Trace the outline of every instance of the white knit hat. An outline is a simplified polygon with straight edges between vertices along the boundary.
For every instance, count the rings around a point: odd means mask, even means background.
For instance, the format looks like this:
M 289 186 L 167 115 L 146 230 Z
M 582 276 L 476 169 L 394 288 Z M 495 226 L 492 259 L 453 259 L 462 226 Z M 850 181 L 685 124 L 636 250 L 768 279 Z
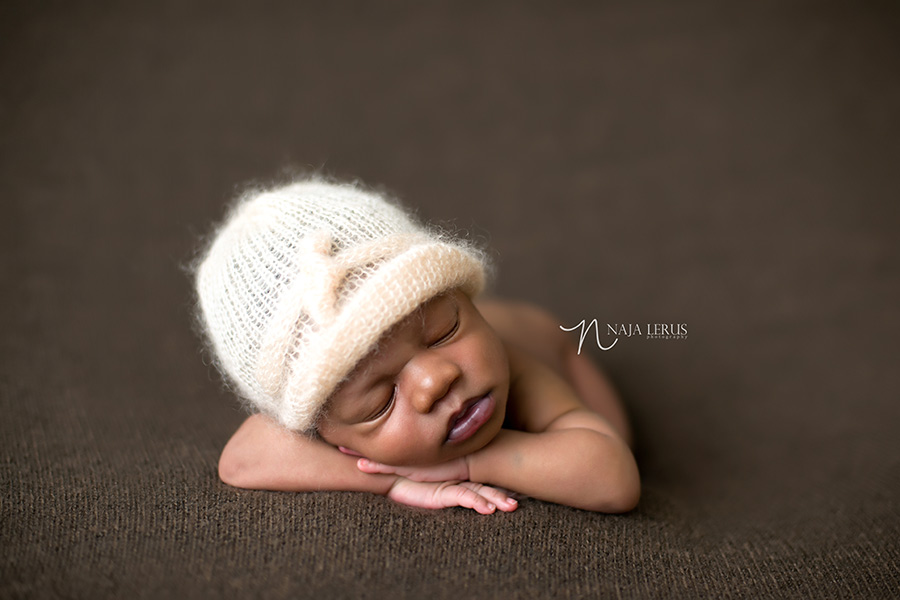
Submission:
M 290 430 L 307 431 L 313 429 L 325 401 L 352 369 L 374 346 L 383 333 L 433 296 L 456 287 L 473 297 L 482 290 L 485 278 L 482 254 L 464 243 L 423 229 L 402 210 L 380 196 L 351 184 L 334 184 L 311 179 L 249 195 L 239 203 L 219 231 L 198 267 L 196 281 L 202 322 L 213 349 L 218 367 L 255 409 L 270 415 Z

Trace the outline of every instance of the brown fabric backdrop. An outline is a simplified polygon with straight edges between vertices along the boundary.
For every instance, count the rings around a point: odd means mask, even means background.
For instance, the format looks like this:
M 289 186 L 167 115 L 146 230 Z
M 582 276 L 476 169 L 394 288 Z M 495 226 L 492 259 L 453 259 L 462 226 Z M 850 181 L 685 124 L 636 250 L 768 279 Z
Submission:
M 0 408 L 0 597 L 453 597 L 889 597 L 900 588 L 900 469 L 898 337 L 900 333 L 900 169 L 900 22 L 896 3 L 764 2 L 741 5 L 692 1 L 616 4 L 264 2 L 251 9 L 236 2 L 93 4 L 12 2 L 0 7 Z M 237 491 L 217 482 L 215 459 L 243 415 L 204 361 L 191 327 L 191 285 L 183 270 L 200 238 L 243 184 L 280 177 L 282 168 L 318 169 L 387 186 L 428 218 L 453 225 L 490 244 L 498 266 L 493 292 L 543 304 L 568 325 L 596 317 L 600 323 L 687 323 L 688 340 L 622 339 L 609 353 L 592 350 L 623 392 L 637 430 L 645 495 L 632 514 L 608 517 L 526 499 L 516 513 L 484 517 L 461 509 L 425 513 L 362 494 L 287 494 Z

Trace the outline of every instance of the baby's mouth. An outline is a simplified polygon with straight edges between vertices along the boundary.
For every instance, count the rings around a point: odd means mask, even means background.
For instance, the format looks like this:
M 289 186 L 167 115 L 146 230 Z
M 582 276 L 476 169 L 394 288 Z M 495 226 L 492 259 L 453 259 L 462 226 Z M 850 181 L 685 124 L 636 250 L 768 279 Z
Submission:
M 495 402 L 492 394 L 488 393 L 484 396 L 468 402 L 451 419 L 447 442 L 454 443 L 462 442 L 476 433 L 492 416 L 495 408 Z

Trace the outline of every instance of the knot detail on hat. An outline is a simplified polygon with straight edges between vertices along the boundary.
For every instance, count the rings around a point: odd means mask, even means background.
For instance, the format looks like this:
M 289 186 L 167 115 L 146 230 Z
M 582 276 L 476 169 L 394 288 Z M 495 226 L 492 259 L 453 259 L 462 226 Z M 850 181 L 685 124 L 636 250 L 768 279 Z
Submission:
M 264 390 L 273 396 L 281 393 L 289 377 L 289 361 L 294 345 L 305 341 L 298 334 L 298 324 L 302 323 L 308 328 L 323 330 L 331 326 L 337 316 L 345 292 L 381 262 L 388 261 L 417 244 L 430 242 L 430 238 L 418 233 L 388 235 L 340 252 L 329 231 L 320 230 L 307 235 L 298 245 L 295 263 L 298 267 L 297 274 L 287 290 L 282 295 L 261 347 L 257 380 Z
M 344 264 L 334 256 L 335 248 L 331 234 L 326 231 L 317 231 L 307 236 L 300 244 L 297 260 L 294 261 L 299 267 L 296 279 L 303 287 L 300 291 L 307 297 L 303 298 L 292 298 L 289 291 L 287 298 L 302 302 L 301 309 L 319 324 L 325 324 L 331 321 L 335 313 L 337 300 L 336 293 L 340 281 L 345 275 Z

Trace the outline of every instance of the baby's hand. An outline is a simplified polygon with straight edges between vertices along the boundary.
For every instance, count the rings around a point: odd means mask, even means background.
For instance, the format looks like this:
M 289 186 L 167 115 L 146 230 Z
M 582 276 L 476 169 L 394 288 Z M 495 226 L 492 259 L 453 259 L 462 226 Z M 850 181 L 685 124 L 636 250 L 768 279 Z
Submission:
M 404 467 L 397 467 L 380 463 L 361 457 L 357 462 L 357 466 L 361 471 L 372 474 L 395 474 L 410 480 L 420 482 L 442 482 L 458 480 L 464 481 L 469 479 L 469 471 L 467 462 L 464 457 L 435 465 Z
M 436 509 L 458 506 L 473 509 L 482 514 L 493 514 L 497 508 L 505 512 L 515 511 L 518 503 L 501 491 L 485 485 L 468 481 L 455 481 L 427 482 L 413 481 L 404 477 L 399 477 L 388 493 L 388 497 L 397 502 L 421 508 Z

